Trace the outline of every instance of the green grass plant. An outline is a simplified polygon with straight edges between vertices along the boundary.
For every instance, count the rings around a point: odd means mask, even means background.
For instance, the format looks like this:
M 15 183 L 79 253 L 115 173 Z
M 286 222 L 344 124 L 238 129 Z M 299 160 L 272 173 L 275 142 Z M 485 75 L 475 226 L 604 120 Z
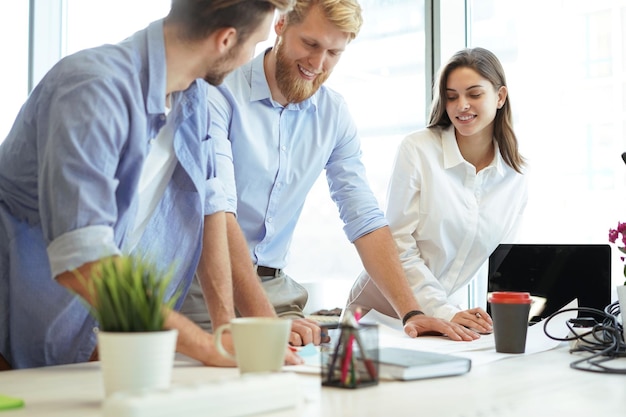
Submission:
M 90 296 L 95 304 L 89 306 L 91 313 L 99 323 L 100 331 L 115 332 L 150 332 L 163 330 L 166 310 L 172 308 L 178 297 L 179 292 L 166 301 L 167 289 L 172 277 L 172 272 L 163 273 L 157 270 L 153 264 L 130 256 L 118 256 L 103 260 L 95 267 L 89 287 Z

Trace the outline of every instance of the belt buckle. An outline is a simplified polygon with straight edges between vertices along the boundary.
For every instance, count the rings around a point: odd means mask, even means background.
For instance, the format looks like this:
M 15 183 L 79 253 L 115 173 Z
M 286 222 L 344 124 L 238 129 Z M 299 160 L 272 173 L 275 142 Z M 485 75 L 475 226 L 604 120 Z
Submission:
M 264 266 L 260 265 L 257 265 L 257 273 L 259 276 L 268 277 L 270 276 L 275 278 L 279 276 L 282 270 L 278 269 Z M 258 270 L 261 269 L 261 271 Z

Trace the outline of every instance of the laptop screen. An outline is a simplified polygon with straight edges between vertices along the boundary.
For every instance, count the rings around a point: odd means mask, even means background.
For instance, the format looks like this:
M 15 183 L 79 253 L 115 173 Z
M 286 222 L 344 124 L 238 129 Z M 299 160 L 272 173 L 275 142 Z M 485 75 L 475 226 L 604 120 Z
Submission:
M 577 298 L 579 307 L 587 307 L 603 310 L 611 301 L 611 249 L 609 244 L 500 244 L 489 258 L 488 292 L 501 291 L 528 291 L 533 299 L 529 321 L 533 323 L 545 318 Z M 579 313 L 579 316 L 593 316 L 593 314 Z

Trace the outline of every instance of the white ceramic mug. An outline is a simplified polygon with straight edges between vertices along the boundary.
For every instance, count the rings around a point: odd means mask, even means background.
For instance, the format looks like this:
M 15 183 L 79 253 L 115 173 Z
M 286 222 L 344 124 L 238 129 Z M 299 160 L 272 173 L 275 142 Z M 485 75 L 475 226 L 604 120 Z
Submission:
M 259 317 L 247 317 L 232 319 L 231 322 L 218 327 L 215 332 L 215 343 L 220 354 L 236 361 L 241 373 L 264 372 L 273 372 L 280 371 L 284 363 L 291 327 L 291 320 L 279 318 Z M 222 333 L 227 330 L 231 331 L 236 355 L 231 354 L 222 345 Z

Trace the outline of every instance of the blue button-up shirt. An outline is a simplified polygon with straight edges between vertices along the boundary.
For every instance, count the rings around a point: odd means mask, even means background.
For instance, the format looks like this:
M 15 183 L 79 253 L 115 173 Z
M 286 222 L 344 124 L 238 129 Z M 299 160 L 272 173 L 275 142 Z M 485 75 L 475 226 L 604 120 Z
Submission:
M 253 263 L 276 268 L 285 268 L 289 248 L 296 224 L 308 193 L 322 171 L 326 170 L 331 197 L 337 204 L 347 237 L 351 241 L 388 224 L 367 182 L 361 155 L 360 142 L 355 124 L 342 97 L 324 85 L 310 98 L 300 103 L 283 106 L 272 99 L 263 68 L 263 53 L 252 61 L 230 74 L 221 86 L 209 89 L 211 118 L 210 137 L 216 141 L 218 175 L 225 185 L 231 211 L 237 214 L 239 223 L 247 240 Z
M 94 322 L 80 299 L 56 283 L 52 277 L 90 261 L 125 252 L 126 237 L 133 229 L 138 203 L 137 185 L 150 142 L 165 122 L 166 64 L 162 21 L 158 21 L 117 45 L 107 45 L 78 53 L 63 59 L 44 77 L 22 108 L 12 129 L 0 149 L 0 351 L 16 368 L 85 361 L 95 348 Z M 175 277 L 169 293 L 179 288 L 186 290 L 198 264 L 202 245 L 203 217 L 226 208 L 223 186 L 215 177 L 213 144 L 208 137 L 207 83 L 197 79 L 186 91 L 173 93 L 171 116 L 174 121 L 174 150 L 178 164 L 135 250 L 164 270 L 175 267 Z

